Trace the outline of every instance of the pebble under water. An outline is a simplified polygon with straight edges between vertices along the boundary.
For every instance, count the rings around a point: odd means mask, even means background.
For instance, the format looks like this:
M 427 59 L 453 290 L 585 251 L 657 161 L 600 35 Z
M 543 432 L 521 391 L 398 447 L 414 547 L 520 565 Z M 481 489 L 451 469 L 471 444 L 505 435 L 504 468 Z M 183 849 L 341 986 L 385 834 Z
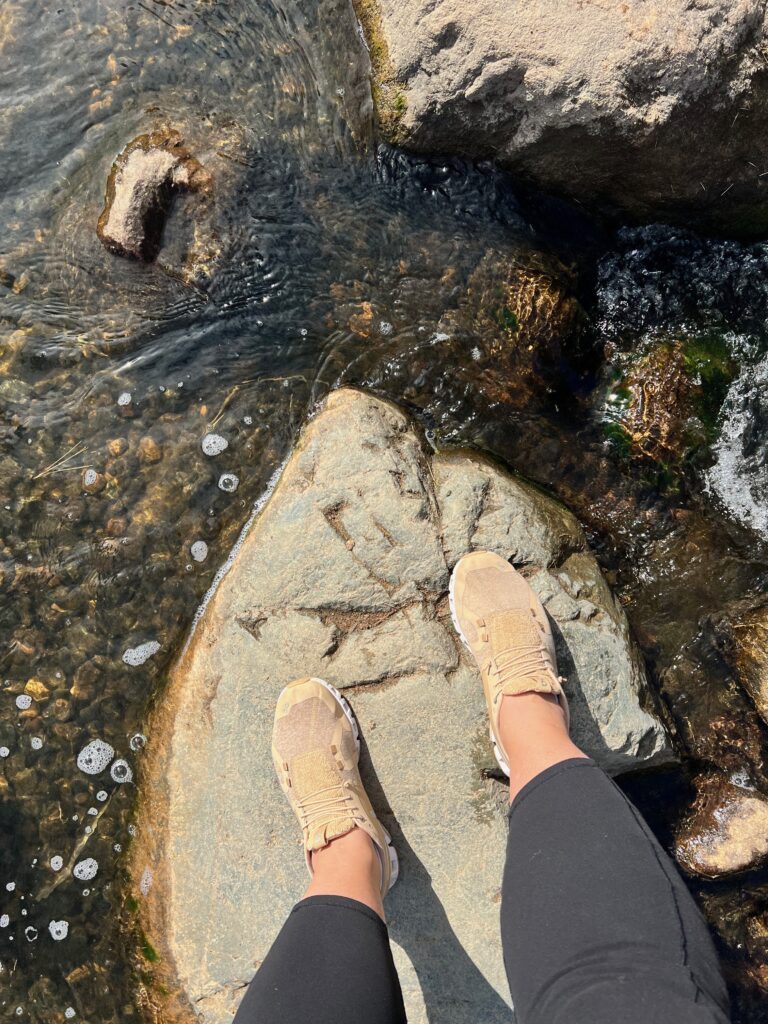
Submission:
M 684 745 L 684 769 L 625 783 L 667 847 L 691 798 L 690 775 L 720 755 L 689 741 L 689 724 L 744 714 L 762 754 L 767 733 L 703 638 L 708 618 L 738 600 L 762 600 L 766 587 L 766 326 L 768 291 L 765 247 L 706 240 L 667 226 L 613 230 L 556 201 L 525 193 L 492 166 L 409 157 L 374 142 L 365 54 L 350 9 L 340 0 L 177 0 L 78 0 L 53 8 L 36 0 L 5 0 L 0 10 L 0 224 L 0 1018 L 49 1024 L 71 1019 L 103 1024 L 142 1020 L 148 1005 L 142 970 L 157 954 L 142 937 L 124 875 L 148 709 L 228 553 L 288 452 L 300 426 L 327 392 L 345 382 L 370 387 L 415 411 L 432 443 L 480 445 L 556 494 L 581 518 L 634 627 L 655 687 Z M 215 205 L 199 225 L 183 196 L 174 204 L 157 261 L 145 265 L 108 254 L 95 234 L 112 161 L 135 136 L 163 126 L 176 128 L 215 180 Z M 733 880 L 691 883 L 720 941 L 740 1022 L 768 1021 L 761 993 L 768 982 L 768 872 L 759 870 Z M 548 266 L 554 260 L 579 310 L 568 346 L 511 357 L 504 348 L 516 325 L 509 312 L 484 309 L 496 286 L 496 266 Z M 634 413 L 627 397 L 637 366 L 661 347 L 697 375 L 695 428 L 653 436 L 636 458 L 622 424 Z M 677 671 L 682 656 L 703 681 L 695 688 Z M 192 244 L 198 256 L 192 275 L 183 256 Z

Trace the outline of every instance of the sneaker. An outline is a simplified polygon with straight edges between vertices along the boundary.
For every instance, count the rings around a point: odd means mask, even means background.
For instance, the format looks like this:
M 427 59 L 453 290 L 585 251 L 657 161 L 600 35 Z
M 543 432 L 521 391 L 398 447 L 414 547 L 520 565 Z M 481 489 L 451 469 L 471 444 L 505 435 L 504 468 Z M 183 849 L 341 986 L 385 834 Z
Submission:
M 301 826 L 308 869 L 313 874 L 311 854 L 358 826 L 370 836 L 381 860 L 381 891 L 383 897 L 395 882 L 398 874 L 398 860 L 389 835 L 376 817 L 363 786 L 358 768 L 360 745 L 358 725 L 347 701 L 335 688 L 319 678 L 302 678 L 290 683 L 281 693 L 277 702 L 273 735 L 272 754 L 280 784 Z
M 557 675 L 555 644 L 547 616 L 537 596 L 523 577 L 504 558 L 490 552 L 478 551 L 462 557 L 453 570 L 450 582 L 450 605 L 453 623 L 463 642 L 473 655 L 480 670 L 490 718 L 490 735 L 497 761 L 503 772 L 509 777 L 508 759 L 499 738 L 498 722 L 502 696 L 533 692 L 555 694 L 563 708 L 567 727 L 569 723 L 568 704 L 561 684 L 565 681 Z

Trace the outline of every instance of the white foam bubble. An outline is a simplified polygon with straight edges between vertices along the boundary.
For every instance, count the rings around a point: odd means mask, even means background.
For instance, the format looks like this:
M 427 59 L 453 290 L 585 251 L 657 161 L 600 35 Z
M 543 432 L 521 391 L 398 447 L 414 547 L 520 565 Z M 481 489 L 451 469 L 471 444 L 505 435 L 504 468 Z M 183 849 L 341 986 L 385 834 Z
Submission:
M 123 759 L 118 759 L 112 765 L 110 773 L 113 780 L 118 783 L 127 783 L 131 782 L 133 778 L 133 774 L 131 769 L 127 762 Z
M 223 491 L 229 493 L 234 493 L 239 485 L 239 479 L 235 474 L 229 473 L 225 473 L 220 476 L 218 483 L 218 487 Z
M 16 883 L 12 881 L 6 884 L 6 890 L 9 892 L 14 892 L 16 888 Z
M 86 858 L 75 865 L 73 869 L 73 873 L 76 878 L 81 881 L 90 881 L 96 876 L 98 869 L 98 862 L 93 858 Z
M 106 801 L 108 797 L 108 793 L 104 790 L 100 790 L 96 795 L 96 799 L 101 802 Z
M 208 546 L 206 542 L 201 540 L 196 540 L 190 547 L 190 552 L 193 559 L 198 562 L 202 562 L 207 558 L 208 552 Z
M 84 471 L 83 477 L 83 482 L 84 486 L 88 487 L 93 485 L 96 481 L 98 477 L 96 470 L 89 468 Z
M 132 401 L 132 397 L 131 393 L 126 391 L 127 392 L 123 392 L 118 396 L 117 401 L 118 406 L 124 407 L 129 405 Z
M 160 650 L 160 642 L 154 641 L 148 641 L 134 648 L 130 648 L 125 651 L 122 657 L 123 662 L 132 666 L 140 666 Z
M 22 710 L 26 710 L 31 706 L 32 702 L 32 697 L 26 693 L 22 693 L 17 696 L 15 702 L 18 709 Z
M 214 433 L 208 433 L 202 440 L 201 447 L 204 454 L 210 457 L 214 457 L 220 454 L 228 448 L 229 444 L 228 440 L 222 436 Z
M 243 423 L 248 426 L 252 425 L 253 421 L 253 418 L 249 415 L 245 415 L 243 418 Z
M 10 753 L 9 747 L 2 746 L 0 749 L 0 758 L 7 758 Z
M 140 733 L 136 733 L 130 738 L 129 745 L 132 751 L 137 752 L 143 749 L 146 744 L 146 736 Z
M 77 767 L 86 774 L 95 775 L 100 774 L 113 760 L 115 752 L 113 747 L 101 739 L 95 739 L 86 745 L 77 756 Z
M 50 921 L 48 928 L 49 932 L 54 941 L 61 941 L 67 937 L 69 929 L 69 923 L 63 919 L 59 921 Z
M 150 867 L 146 866 L 142 874 L 139 885 L 140 892 L 143 896 L 147 896 L 151 888 L 153 881 L 153 874 Z
M 63 858 L 59 855 L 54 855 L 50 861 L 50 867 L 54 872 L 58 872 L 62 868 L 63 864 Z
M 71 1019 L 75 1017 L 76 1013 L 75 1009 L 72 1007 L 67 1007 L 64 1012 L 65 1019 Z
M 0 915 L 0 928 L 7 928 L 10 922 L 10 919 L 8 914 Z
M 38 931 L 35 927 L 30 925 L 25 928 L 25 934 L 27 941 L 32 942 L 36 941 L 38 935 Z
M 42 748 L 43 744 L 43 738 L 36 736 L 32 737 L 30 742 L 32 750 L 38 750 Z

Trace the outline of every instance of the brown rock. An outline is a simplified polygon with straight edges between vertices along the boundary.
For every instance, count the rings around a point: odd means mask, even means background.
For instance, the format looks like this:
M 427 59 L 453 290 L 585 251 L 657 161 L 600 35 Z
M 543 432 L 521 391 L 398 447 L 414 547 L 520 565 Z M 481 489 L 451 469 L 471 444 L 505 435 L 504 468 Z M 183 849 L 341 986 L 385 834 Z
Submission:
M 713 773 L 699 778 L 696 783 L 698 792 L 691 814 L 681 827 L 675 843 L 675 854 L 679 863 L 690 873 L 708 878 L 716 878 L 759 866 L 768 859 L 768 799 L 756 791 L 737 786 L 725 775 Z
M 111 517 L 107 522 L 106 527 L 106 531 L 109 536 L 116 538 L 121 537 L 125 534 L 127 526 L 125 519 L 118 517 Z
M 47 699 L 49 695 L 49 689 L 41 680 L 34 678 L 28 680 L 23 691 L 37 701 L 42 701 Z
M 121 437 L 109 440 L 107 446 L 108 454 L 114 458 L 118 457 L 126 452 L 129 446 L 127 439 Z
M 752 699 L 763 721 L 768 722 L 768 606 L 748 608 L 723 617 L 715 626 L 725 657 L 739 682 Z
M 208 192 L 211 187 L 211 177 L 185 147 L 182 136 L 174 130 L 162 129 L 138 137 L 128 144 L 113 165 L 107 184 L 104 209 L 98 221 L 97 234 L 106 247 L 116 254 L 146 261 L 154 261 L 160 249 L 164 224 L 175 194 L 181 190 Z
M 155 464 L 162 460 L 162 449 L 155 439 L 148 435 L 141 439 L 138 446 L 138 450 L 140 462 L 147 464 Z

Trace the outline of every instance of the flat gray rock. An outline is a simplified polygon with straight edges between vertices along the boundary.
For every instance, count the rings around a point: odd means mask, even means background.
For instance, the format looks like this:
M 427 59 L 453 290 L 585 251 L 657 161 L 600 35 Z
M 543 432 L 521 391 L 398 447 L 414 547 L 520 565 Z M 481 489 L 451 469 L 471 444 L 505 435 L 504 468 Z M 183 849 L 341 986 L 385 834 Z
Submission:
M 701 0 L 637 0 L 623 4 L 573 3 L 568 0 L 432 0 L 356 0 L 373 59 L 380 116 L 384 132 L 396 143 L 430 153 L 458 153 L 475 158 L 494 158 L 531 181 L 588 202 L 610 202 L 646 219 L 697 216 L 704 222 L 759 236 L 767 221 L 760 210 L 766 188 L 758 173 L 768 155 L 763 57 L 766 35 L 766 8 L 756 0 Z
M 143 923 L 161 958 L 155 972 L 178 1019 L 228 1023 L 244 989 L 307 882 L 299 831 L 274 776 L 269 747 L 274 704 L 280 689 L 298 675 L 318 675 L 347 690 L 363 731 L 363 776 L 401 855 L 402 876 L 386 903 L 410 1022 L 509 1022 L 509 1005 L 498 935 L 499 892 L 506 830 L 504 785 L 487 773 L 495 769 L 479 675 L 452 630 L 446 592 L 451 567 L 465 551 L 484 546 L 512 559 L 530 578 L 556 623 L 577 741 L 612 773 L 673 760 L 670 744 L 659 719 L 639 705 L 647 683 L 623 613 L 612 598 L 575 518 L 555 501 L 475 454 L 428 452 L 412 422 L 398 408 L 368 394 L 345 388 L 332 394 L 306 429 L 274 493 L 253 525 L 195 630 L 154 716 L 139 809 L 139 836 L 132 855 L 136 891 L 142 890 Z

